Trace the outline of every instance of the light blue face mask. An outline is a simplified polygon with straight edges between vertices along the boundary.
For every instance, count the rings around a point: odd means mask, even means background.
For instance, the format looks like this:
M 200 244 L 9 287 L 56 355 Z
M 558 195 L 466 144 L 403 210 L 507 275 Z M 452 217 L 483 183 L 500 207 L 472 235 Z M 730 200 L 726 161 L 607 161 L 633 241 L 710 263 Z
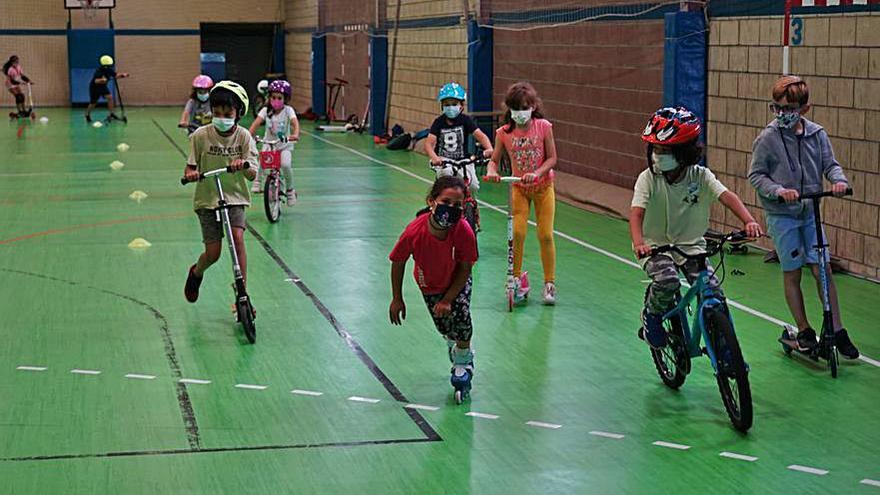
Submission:
M 443 106 L 443 112 L 447 118 L 452 119 L 456 118 L 460 114 L 462 110 L 462 105 L 452 105 L 450 106 Z
M 673 155 L 669 154 L 657 154 L 656 152 L 652 152 L 652 160 L 655 166 L 662 172 L 670 172 L 674 170 L 679 167 L 679 163 Z
M 214 117 L 212 120 L 212 123 L 218 131 L 222 132 L 226 132 L 230 130 L 235 124 L 235 119 L 231 118 Z
M 209 97 L 209 93 L 199 92 L 197 92 L 196 95 L 198 100 L 202 102 L 204 102 L 208 101 Z

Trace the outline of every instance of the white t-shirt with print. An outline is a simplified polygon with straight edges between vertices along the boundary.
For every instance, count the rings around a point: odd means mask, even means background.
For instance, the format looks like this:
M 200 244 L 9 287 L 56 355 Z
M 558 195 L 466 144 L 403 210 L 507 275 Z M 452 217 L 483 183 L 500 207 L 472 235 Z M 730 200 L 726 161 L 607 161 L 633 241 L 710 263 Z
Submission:
M 631 206 L 644 208 L 643 235 L 645 244 L 653 247 L 670 244 L 676 245 L 689 254 L 697 254 L 705 252 L 706 243 L 703 236 L 709 225 L 711 206 L 727 189 L 708 168 L 696 165 L 688 167 L 683 178 L 671 185 L 662 174 L 655 174 L 649 169 L 644 170 L 639 176 L 636 182 Z M 681 263 L 680 256 L 673 255 L 677 263 Z
M 274 113 L 270 117 L 268 114 L 268 108 L 263 107 L 257 116 L 265 121 L 265 129 L 264 140 L 272 141 L 276 140 L 279 132 L 286 137 L 289 138 L 292 132 L 291 120 L 296 117 L 295 111 L 290 105 L 285 105 L 283 109 Z M 294 144 L 291 140 L 286 143 L 276 145 L 274 149 L 279 150 L 293 150 Z M 264 145 L 264 152 L 270 148 L 266 145 Z

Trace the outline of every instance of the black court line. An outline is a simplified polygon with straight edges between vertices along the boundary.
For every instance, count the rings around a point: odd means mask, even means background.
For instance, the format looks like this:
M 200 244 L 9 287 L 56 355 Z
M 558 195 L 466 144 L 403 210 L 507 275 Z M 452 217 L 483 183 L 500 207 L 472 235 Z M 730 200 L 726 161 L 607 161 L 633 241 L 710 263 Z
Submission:
M 187 434 L 188 443 L 191 449 L 199 449 L 201 445 L 199 430 L 192 404 L 185 384 L 178 381 L 183 378 L 179 365 L 173 341 L 171 337 L 167 320 L 163 314 L 150 304 L 127 295 L 77 282 L 41 274 L 6 268 L 0 268 L 1 271 L 23 275 L 66 284 L 76 287 L 82 287 L 106 294 L 137 304 L 150 312 L 159 323 L 166 358 L 175 381 L 177 399 Z
M 187 160 L 187 154 L 177 143 L 161 126 L 155 119 L 156 118 L 151 118 L 151 120 L 158 129 L 166 138 L 174 148 L 176 148 L 179 153 Z
M 268 254 L 300 290 L 303 294 L 311 300 L 313 304 L 331 325 L 339 336 L 345 341 L 347 345 L 364 364 L 395 400 L 402 403 L 410 403 L 404 395 L 339 321 L 317 296 L 309 288 L 302 280 L 285 262 L 262 236 L 248 223 L 247 228 Z M 416 410 L 404 408 L 405 411 L 426 436 L 426 440 L 435 441 L 443 440 L 440 436 L 420 413 Z
M 0 458 L 0 462 L 11 461 L 44 461 L 59 460 L 126 457 L 184 455 L 214 453 L 286 450 L 321 448 L 337 448 L 367 446 L 422 443 L 434 441 L 427 438 L 410 439 L 373 440 L 350 442 L 317 443 L 309 444 L 277 445 L 251 446 L 219 448 L 179 449 L 144 451 L 126 451 L 95 454 L 64 454 L 44 456 L 32 456 Z

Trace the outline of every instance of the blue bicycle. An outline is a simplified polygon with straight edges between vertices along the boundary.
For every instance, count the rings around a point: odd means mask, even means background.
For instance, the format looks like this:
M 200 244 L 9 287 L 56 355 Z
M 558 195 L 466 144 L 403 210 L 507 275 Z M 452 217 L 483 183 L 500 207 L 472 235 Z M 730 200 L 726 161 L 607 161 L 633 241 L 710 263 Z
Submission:
M 700 268 L 699 276 L 682 298 L 680 293 L 676 295 L 676 306 L 663 316 L 663 325 L 667 333 L 668 343 L 665 347 L 658 349 L 651 348 L 651 354 L 659 375 L 664 384 L 673 389 L 678 389 L 684 382 L 691 369 L 690 360 L 705 354 L 710 360 L 725 408 L 732 423 L 737 430 L 745 433 L 753 424 L 753 412 L 750 387 L 748 377 L 749 369 L 743 358 L 726 301 L 718 297 L 709 286 L 710 274 L 706 259 L 719 253 L 721 257 L 719 265 L 723 270 L 724 256 L 723 246 L 728 243 L 742 243 L 747 237 L 744 232 L 735 232 L 725 235 L 706 235 L 707 243 L 706 253 L 691 256 L 672 244 L 653 248 L 650 256 L 674 252 L 687 259 L 698 261 Z M 698 301 L 691 325 L 686 316 L 691 313 L 691 302 Z M 642 327 L 638 333 L 642 338 L 645 331 Z M 692 333 L 690 328 L 699 329 Z M 701 347 L 701 338 L 705 345 Z

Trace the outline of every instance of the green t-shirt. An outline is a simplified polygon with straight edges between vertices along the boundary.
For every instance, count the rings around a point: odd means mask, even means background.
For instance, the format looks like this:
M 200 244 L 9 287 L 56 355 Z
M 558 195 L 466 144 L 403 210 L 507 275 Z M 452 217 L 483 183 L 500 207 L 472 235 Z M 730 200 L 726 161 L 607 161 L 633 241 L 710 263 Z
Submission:
M 227 167 L 233 159 L 240 158 L 248 163 L 249 167 L 256 170 L 258 166 L 258 156 L 255 141 L 245 127 L 237 126 L 230 136 L 221 136 L 213 125 L 198 128 L 190 137 L 190 151 L 187 164 L 198 168 L 201 173 Z M 224 194 L 228 205 L 250 205 L 250 196 L 244 171 L 240 171 L 233 174 L 224 174 L 220 176 Z M 197 182 L 193 200 L 194 209 L 217 209 L 219 200 L 219 195 L 213 178 Z
M 696 165 L 688 167 L 684 176 L 674 184 L 669 184 L 663 175 L 653 173 L 648 169 L 644 170 L 637 179 L 631 206 L 644 208 L 643 235 L 645 244 L 653 247 L 669 244 L 676 245 L 690 255 L 705 252 L 706 245 L 704 235 L 708 227 L 712 203 L 720 197 L 727 189 L 709 169 Z M 677 263 L 681 263 L 680 257 L 674 254 Z

